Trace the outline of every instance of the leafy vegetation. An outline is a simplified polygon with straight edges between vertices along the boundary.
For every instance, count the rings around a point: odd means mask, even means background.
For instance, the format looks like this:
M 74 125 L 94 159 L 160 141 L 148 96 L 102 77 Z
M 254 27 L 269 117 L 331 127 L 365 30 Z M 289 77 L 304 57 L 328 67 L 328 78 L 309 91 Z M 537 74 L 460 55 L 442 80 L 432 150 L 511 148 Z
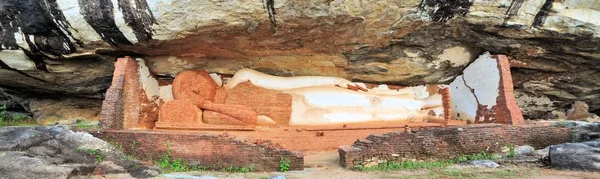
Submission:
M 1 107 L 0 105 L 0 127 L 3 126 L 25 126 L 38 125 L 38 123 L 29 116 L 22 114 L 17 113 L 15 114 L 11 114 L 7 111 L 7 107 L 6 105 L 2 105 Z
M 494 158 L 493 154 L 489 154 L 483 151 L 477 154 L 469 155 L 461 155 L 452 159 L 446 160 L 424 161 L 412 161 L 408 160 L 397 162 L 399 161 L 394 160 L 378 164 L 374 166 L 366 167 L 364 165 L 358 166 L 358 170 L 361 171 L 397 170 L 416 169 L 442 168 L 458 163 L 461 163 L 473 160 L 493 160 Z
M 279 165 L 279 169 L 281 172 L 285 172 L 289 171 L 289 170 L 291 166 L 291 161 L 288 160 L 283 158 L 284 157 L 280 157 Z
M 511 158 L 512 158 L 516 157 L 515 146 L 513 145 L 508 145 L 509 152 L 508 153 L 506 157 Z
M 98 162 L 102 162 L 104 158 L 105 157 L 101 154 L 99 149 L 89 149 L 81 147 L 77 147 L 76 150 L 78 151 L 87 153 L 93 156 Z

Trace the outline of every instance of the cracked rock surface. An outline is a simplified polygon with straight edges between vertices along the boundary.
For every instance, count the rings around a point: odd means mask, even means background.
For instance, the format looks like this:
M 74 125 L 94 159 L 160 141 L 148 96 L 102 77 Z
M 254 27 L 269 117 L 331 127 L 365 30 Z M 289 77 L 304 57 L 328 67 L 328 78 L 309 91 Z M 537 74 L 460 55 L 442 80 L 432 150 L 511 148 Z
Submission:
M 4 127 L 0 128 L 0 178 L 66 178 L 78 176 L 86 176 L 94 174 L 121 173 L 130 173 L 130 177 L 152 177 L 147 175 L 146 170 L 158 170 L 153 168 L 143 167 L 132 167 L 136 165 L 142 166 L 141 162 L 133 160 L 122 160 L 124 154 L 106 142 L 94 137 L 88 133 L 78 132 L 73 132 L 66 127 L 58 126 L 46 126 L 44 127 Z M 98 153 L 93 155 L 88 152 L 90 149 Z M 97 155 L 103 156 L 101 161 L 97 160 Z M 161 171 L 155 171 L 156 175 Z

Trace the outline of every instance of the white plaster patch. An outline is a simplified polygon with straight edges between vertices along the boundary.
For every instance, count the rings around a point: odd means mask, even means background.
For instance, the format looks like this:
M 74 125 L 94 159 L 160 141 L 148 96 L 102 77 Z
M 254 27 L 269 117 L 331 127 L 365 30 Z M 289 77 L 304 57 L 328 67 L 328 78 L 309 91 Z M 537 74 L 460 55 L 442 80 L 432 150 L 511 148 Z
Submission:
M 0 51 L 0 60 L 1 60 L 5 63 L 12 68 L 19 70 L 25 71 L 32 70 L 36 70 L 35 63 L 30 60 L 25 54 L 22 50 L 4 50 Z
M 160 99 L 164 101 L 162 102 L 166 102 L 174 100 L 172 89 L 172 85 L 168 85 L 164 86 L 160 86 L 159 89 Z
M 149 100 L 154 102 L 159 105 L 159 100 L 157 100 L 160 96 L 160 92 L 159 85 L 158 81 L 152 76 L 144 60 L 140 58 L 137 58 L 136 61 L 138 62 L 139 70 L 139 77 L 140 83 L 146 95 Z
M 453 119 L 468 120 L 475 121 L 478 104 L 483 105 L 487 105 L 487 108 L 490 109 L 497 104 L 496 100 L 499 94 L 500 73 L 498 67 L 497 60 L 491 57 L 490 52 L 486 52 L 481 55 L 463 71 L 463 75 L 458 76 L 450 85 L 450 92 L 453 105 Z M 475 92 L 470 92 L 472 88 Z
M 217 83 L 217 87 L 222 87 L 223 83 L 223 81 L 220 75 L 219 75 L 215 73 L 211 73 L 209 74 L 212 79 Z
M 452 118 L 456 120 L 467 120 L 474 121 L 476 116 L 477 106 L 477 102 L 473 94 L 468 87 L 464 85 L 464 82 L 460 74 L 450 85 L 451 96 L 452 106 L 453 104 Z

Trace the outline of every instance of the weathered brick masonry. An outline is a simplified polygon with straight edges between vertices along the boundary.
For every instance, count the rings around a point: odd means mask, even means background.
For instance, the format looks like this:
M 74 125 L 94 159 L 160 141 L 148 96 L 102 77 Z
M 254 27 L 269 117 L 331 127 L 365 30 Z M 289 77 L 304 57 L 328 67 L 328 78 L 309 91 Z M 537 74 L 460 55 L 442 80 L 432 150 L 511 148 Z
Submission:
M 518 126 L 495 124 L 481 124 L 479 125 L 459 126 L 439 128 L 422 129 L 407 133 L 403 131 L 387 133 L 382 135 L 371 135 L 364 139 L 359 139 L 351 146 L 340 147 L 339 152 L 341 165 L 345 167 L 352 168 L 364 164 L 371 163 L 373 159 L 382 160 L 403 159 L 401 158 L 416 159 L 451 158 L 461 154 L 470 154 L 477 153 L 483 150 L 490 152 L 499 152 L 503 146 L 510 144 L 515 145 L 530 145 L 536 148 L 543 148 L 555 144 L 563 143 L 568 141 L 570 137 L 570 130 L 567 128 L 561 128 L 549 126 L 540 126 L 530 125 Z
M 171 152 L 171 157 L 178 158 L 191 163 L 189 164 L 197 164 L 215 169 L 219 169 L 231 166 L 236 167 L 253 167 L 258 171 L 278 171 L 281 158 L 291 161 L 290 170 L 302 170 L 304 163 L 302 152 L 294 152 L 283 148 L 267 141 L 261 141 L 249 142 L 225 135 L 215 135 L 207 133 L 193 132 L 149 131 L 108 131 L 90 132 L 95 136 L 104 140 L 118 143 L 122 146 L 125 153 L 135 156 L 141 159 L 150 159 L 154 160 L 167 154 L 167 147 Z

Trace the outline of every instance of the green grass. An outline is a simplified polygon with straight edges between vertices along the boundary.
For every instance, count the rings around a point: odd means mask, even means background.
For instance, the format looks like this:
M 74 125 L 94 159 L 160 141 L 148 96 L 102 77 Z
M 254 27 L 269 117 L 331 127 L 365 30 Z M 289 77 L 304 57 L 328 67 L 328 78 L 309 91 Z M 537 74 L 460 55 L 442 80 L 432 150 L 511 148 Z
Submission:
M 412 161 L 408 160 L 402 161 L 396 161 L 394 160 L 382 163 L 380 163 L 377 165 L 366 167 L 361 165 L 356 168 L 360 171 L 378 171 L 401 170 L 423 169 L 440 168 L 444 168 L 457 163 L 461 163 L 473 160 L 494 160 L 493 154 L 489 154 L 482 151 L 476 154 L 470 155 L 461 155 L 449 160 L 420 161 Z
M 519 171 L 507 169 L 447 169 L 449 170 L 433 171 L 429 171 L 429 178 L 452 178 L 469 179 L 490 178 L 488 179 L 515 178 L 521 178 L 518 176 L 527 176 L 528 172 L 527 170 L 519 170 Z
M 104 157 L 100 152 L 100 150 L 98 149 L 89 149 L 81 147 L 77 147 L 76 150 L 82 152 L 84 152 L 90 155 L 92 155 L 100 164 L 103 161 Z
M 96 124 L 91 123 L 93 122 L 87 121 L 81 121 L 77 123 L 76 126 L 79 129 L 91 129 L 98 128 L 98 125 Z
M 29 116 L 22 114 L 9 114 L 7 110 L 7 106 L 6 105 L 2 105 L 1 107 L 0 105 L 0 127 L 5 126 L 32 126 L 39 125 L 38 123 Z

